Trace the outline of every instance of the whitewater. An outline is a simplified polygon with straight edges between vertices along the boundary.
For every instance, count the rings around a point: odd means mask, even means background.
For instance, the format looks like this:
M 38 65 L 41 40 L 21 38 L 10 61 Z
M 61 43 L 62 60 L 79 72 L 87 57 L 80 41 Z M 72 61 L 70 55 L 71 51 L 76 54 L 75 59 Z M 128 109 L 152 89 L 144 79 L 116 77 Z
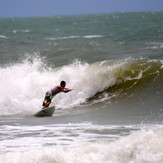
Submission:
M 18 18 L 0 18 L 0 103 L 0 163 L 93 163 L 159 163 L 163 162 L 163 61 L 162 55 L 163 53 L 163 24 L 162 20 L 163 16 L 163 12 L 149 12 L 147 13 L 123 13 L 91 15 Z M 74 90 L 68 93 L 60 93 L 54 97 L 51 104 L 56 109 L 52 117 L 39 118 L 34 116 L 42 107 L 42 103 L 46 92 L 55 86 L 60 84 L 61 80 L 66 80 L 66 87 Z

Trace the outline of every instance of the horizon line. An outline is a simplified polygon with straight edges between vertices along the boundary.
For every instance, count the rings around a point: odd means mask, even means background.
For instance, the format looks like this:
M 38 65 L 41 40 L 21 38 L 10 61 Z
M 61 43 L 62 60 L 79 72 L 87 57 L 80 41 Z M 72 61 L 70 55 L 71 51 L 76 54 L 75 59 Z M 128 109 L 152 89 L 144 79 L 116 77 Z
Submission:
M 34 18 L 39 17 L 50 17 L 65 16 L 79 16 L 94 15 L 100 15 L 111 14 L 126 13 L 143 13 L 158 12 L 163 12 L 163 10 L 150 10 L 148 11 L 121 11 L 107 12 L 93 13 L 88 13 L 74 14 L 63 14 L 49 15 L 42 15 L 34 16 L 36 15 L 31 16 L 33 15 L 29 16 L 31 15 L 27 16 L 0 16 L 0 18 L 29 18 L 36 17 Z

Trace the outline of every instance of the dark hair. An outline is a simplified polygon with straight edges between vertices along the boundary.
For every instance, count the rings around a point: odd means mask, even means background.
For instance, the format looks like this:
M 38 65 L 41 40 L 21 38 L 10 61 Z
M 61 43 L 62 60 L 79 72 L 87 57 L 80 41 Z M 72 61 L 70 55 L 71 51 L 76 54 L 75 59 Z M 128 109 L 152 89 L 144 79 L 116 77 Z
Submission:
M 65 81 L 61 81 L 60 85 L 65 84 L 67 83 Z

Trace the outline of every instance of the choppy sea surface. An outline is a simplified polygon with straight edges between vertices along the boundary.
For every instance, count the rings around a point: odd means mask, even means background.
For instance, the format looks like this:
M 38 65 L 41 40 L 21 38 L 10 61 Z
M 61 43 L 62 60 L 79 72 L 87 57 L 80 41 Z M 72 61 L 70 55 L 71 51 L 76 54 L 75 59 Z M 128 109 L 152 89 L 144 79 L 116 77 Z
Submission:
M 159 163 L 163 162 L 163 12 L 142 12 L 140 13 L 122 13 L 91 15 L 67 16 L 41 17 L 17 18 L 0 18 L 0 119 L 0 162 L 7 163 L 101 163 L 154 163 Z M 42 108 L 42 104 L 46 91 L 59 84 L 61 80 L 65 80 L 68 88 L 72 88 L 74 90 L 66 94 L 61 93 L 55 96 L 52 102 L 56 109 L 52 117 L 37 118 L 33 115 Z

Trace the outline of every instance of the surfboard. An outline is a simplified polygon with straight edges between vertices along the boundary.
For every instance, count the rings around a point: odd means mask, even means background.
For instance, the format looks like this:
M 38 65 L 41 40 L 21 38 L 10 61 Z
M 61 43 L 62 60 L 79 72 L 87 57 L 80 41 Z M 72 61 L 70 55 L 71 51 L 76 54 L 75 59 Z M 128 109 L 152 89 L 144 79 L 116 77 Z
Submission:
M 53 105 L 52 107 L 48 107 L 44 109 L 43 109 L 35 114 L 36 117 L 45 117 L 52 116 L 55 110 L 55 108 Z

